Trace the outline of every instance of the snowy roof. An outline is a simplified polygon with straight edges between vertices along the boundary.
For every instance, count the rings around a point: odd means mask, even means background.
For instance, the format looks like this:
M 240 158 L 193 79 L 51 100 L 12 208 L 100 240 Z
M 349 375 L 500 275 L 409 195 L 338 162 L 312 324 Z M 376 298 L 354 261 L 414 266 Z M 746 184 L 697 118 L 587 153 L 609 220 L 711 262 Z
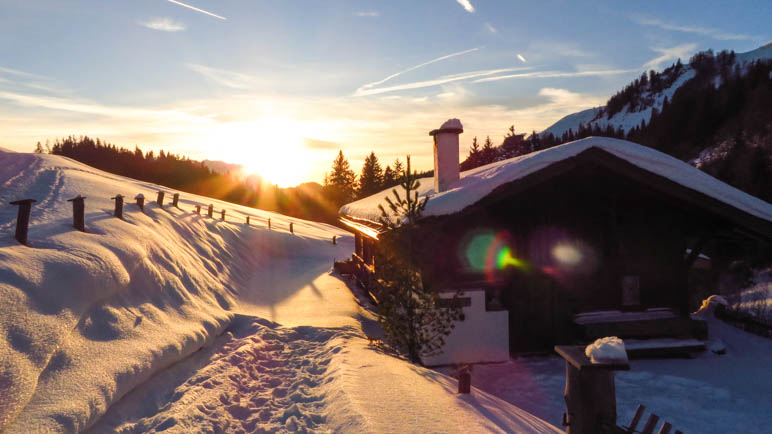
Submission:
M 768 222 L 772 222 L 772 205 L 731 186 L 682 161 L 654 149 L 623 140 L 601 137 L 590 137 L 533 153 L 483 166 L 463 172 L 455 187 L 438 194 L 434 190 L 433 178 L 429 177 L 420 179 L 419 196 L 430 197 L 423 216 L 439 216 L 458 212 L 479 201 L 501 185 L 512 182 L 593 148 L 607 152 L 640 168 L 710 197 Z M 376 221 L 380 218 L 379 204 L 384 204 L 386 196 L 391 194 L 391 188 L 340 207 L 341 214 L 360 219 Z

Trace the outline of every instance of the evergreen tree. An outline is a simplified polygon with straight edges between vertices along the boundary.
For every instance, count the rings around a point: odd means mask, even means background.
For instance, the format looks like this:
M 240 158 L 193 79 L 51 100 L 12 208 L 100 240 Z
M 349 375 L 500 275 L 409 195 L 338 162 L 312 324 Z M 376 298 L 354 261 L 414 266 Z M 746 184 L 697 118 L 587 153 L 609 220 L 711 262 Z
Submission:
M 389 165 L 387 165 L 383 173 L 383 178 L 382 187 L 385 188 L 391 187 L 395 185 L 397 179 L 396 175 Z
M 496 149 L 495 149 L 489 136 L 487 136 L 482 148 L 481 151 L 480 165 L 485 165 L 496 161 L 497 153 Z
M 35 147 L 34 152 L 35 153 L 40 154 L 44 153 L 44 150 L 42 145 L 40 141 L 38 141 Z
M 403 163 L 398 159 L 400 158 L 396 158 L 393 164 L 393 171 L 395 176 L 395 180 L 399 182 L 401 182 L 402 179 L 404 175 L 404 168 Z
M 379 301 L 377 308 L 378 319 L 383 328 L 386 342 L 390 347 L 405 352 L 411 362 L 421 364 L 421 356 L 431 356 L 440 352 L 444 343 L 444 337 L 448 335 L 453 327 L 453 322 L 461 316 L 458 308 L 445 308 L 438 305 L 439 296 L 437 292 L 424 287 L 415 256 L 413 245 L 417 230 L 417 221 L 425 208 L 428 198 L 419 199 L 417 190 L 420 185 L 417 179 L 417 174 L 410 169 L 410 159 L 408 155 L 405 174 L 400 185 L 404 191 L 404 197 L 400 196 L 396 188 L 392 190 L 395 199 L 386 198 L 388 210 L 379 204 L 381 224 L 388 230 L 380 237 L 376 260 L 377 266 L 373 289 Z
M 371 150 L 371 154 L 365 159 L 360 177 L 358 195 L 360 198 L 369 196 L 381 190 L 383 183 L 383 172 L 376 156 Z
M 461 170 L 468 170 L 480 166 L 481 158 L 481 152 L 476 135 L 473 139 L 472 144 L 470 148 L 469 153 L 465 161 L 461 165 Z
M 349 202 L 354 199 L 357 185 L 356 179 L 356 175 L 350 167 L 348 160 L 344 156 L 341 149 L 338 155 L 333 162 L 331 174 L 325 176 L 325 186 L 329 191 L 329 195 L 334 203 L 341 205 Z

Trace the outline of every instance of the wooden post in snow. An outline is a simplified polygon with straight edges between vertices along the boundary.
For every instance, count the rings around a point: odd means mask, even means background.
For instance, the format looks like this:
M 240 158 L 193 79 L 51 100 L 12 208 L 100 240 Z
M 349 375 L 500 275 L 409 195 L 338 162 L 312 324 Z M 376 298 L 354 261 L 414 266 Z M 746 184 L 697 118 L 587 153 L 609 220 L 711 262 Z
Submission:
M 469 371 L 469 367 L 466 366 L 459 371 L 458 386 L 458 394 L 469 394 L 471 390 L 471 375 Z
M 270 231 L 271 227 L 271 220 L 272 219 L 268 218 L 268 228 Z
M 290 222 L 289 228 L 290 232 L 290 233 L 294 234 L 294 226 L 293 222 Z
M 200 215 L 201 205 L 197 205 L 195 206 L 196 210 L 196 214 Z
M 178 204 L 179 198 L 179 193 L 174 193 L 173 196 L 172 206 L 179 208 Z
M 336 240 L 336 236 L 334 235 L 333 234 L 332 240 L 332 244 L 335 245 L 337 244 Z
M 30 220 L 31 208 L 31 204 L 37 201 L 33 199 L 24 199 L 11 202 L 9 204 L 19 206 L 17 218 L 15 237 L 18 242 L 23 245 L 27 245 L 28 233 L 28 228 Z
M 213 204 L 209 204 L 207 212 L 208 218 L 213 218 Z
M 124 196 L 117 194 L 116 196 L 111 198 L 111 200 L 115 200 L 114 216 L 120 219 L 123 219 L 123 200 Z
M 85 232 L 85 205 L 84 201 L 86 198 L 79 195 L 77 197 L 66 200 L 73 203 L 73 226 L 80 231 Z
M 221 220 L 224 221 L 225 219 L 226 214 L 226 210 L 224 209 L 222 209 L 221 212 Z
M 606 364 L 602 363 L 592 363 L 584 354 L 585 346 L 555 346 L 555 351 L 566 360 L 566 386 L 564 395 L 567 411 L 564 415 L 563 422 L 567 427 L 566 434 L 588 434 L 612 432 L 616 429 L 616 405 L 614 375 L 614 370 L 629 370 L 629 364 L 625 363 Z
M 142 212 L 144 210 L 143 205 L 144 207 L 144 199 L 145 201 L 144 195 L 140 193 L 141 194 L 136 195 L 135 198 L 136 202 Z
M 250 216 L 246 216 L 246 225 L 249 226 L 250 224 Z
M 161 191 L 158 191 L 157 194 L 157 201 L 156 201 L 159 207 L 163 208 L 163 203 L 165 192 Z

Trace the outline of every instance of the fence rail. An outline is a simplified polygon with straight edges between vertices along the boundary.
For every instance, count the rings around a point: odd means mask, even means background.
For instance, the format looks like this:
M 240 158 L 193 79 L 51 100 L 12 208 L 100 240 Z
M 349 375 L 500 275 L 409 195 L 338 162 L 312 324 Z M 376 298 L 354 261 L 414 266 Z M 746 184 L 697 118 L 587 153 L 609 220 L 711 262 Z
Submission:
M 15 238 L 20 244 L 28 246 L 28 239 L 32 204 L 38 202 L 34 199 L 28 198 L 10 202 L 9 205 L 18 206 L 18 212 L 16 225 Z M 85 219 L 85 197 L 79 195 L 66 201 L 72 202 L 73 210 L 73 227 L 82 232 L 86 232 Z M 113 216 L 123 220 L 123 215 L 124 195 L 118 194 L 110 199 L 115 201 Z M 134 198 L 140 211 L 144 213 L 145 196 L 140 192 Z M 165 191 L 158 191 L 156 202 L 159 208 L 163 209 Z M 172 206 L 179 209 L 179 203 L 180 193 L 173 193 Z M 214 204 L 209 204 L 207 210 L 207 218 L 213 218 Z M 226 222 L 226 210 L 224 207 L 221 211 L 220 221 Z M 294 227 L 294 222 L 289 222 L 288 229 L 291 234 L 295 234 Z M 200 215 L 202 204 L 195 204 L 195 214 Z M 246 215 L 246 226 L 251 227 L 251 216 Z M 271 218 L 267 218 L 267 228 L 272 230 Z M 333 245 L 337 244 L 337 238 L 334 234 L 331 241 Z

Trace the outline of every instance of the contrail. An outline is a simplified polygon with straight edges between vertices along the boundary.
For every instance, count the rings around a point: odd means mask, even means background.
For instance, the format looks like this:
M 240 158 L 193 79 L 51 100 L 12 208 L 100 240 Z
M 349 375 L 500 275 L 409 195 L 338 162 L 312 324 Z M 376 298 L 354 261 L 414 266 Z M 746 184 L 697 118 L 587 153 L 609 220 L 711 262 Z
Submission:
M 362 90 L 372 88 L 403 74 L 437 62 L 476 51 L 477 51 L 481 48 L 475 48 L 466 50 L 442 56 L 420 64 L 414 66 L 393 74 L 381 80 L 363 85 L 360 89 Z
M 177 0 L 168 0 L 168 1 L 173 3 L 193 10 L 202 13 L 222 20 L 226 20 L 226 18 L 222 16 L 215 14 L 199 8 L 189 5 Z

